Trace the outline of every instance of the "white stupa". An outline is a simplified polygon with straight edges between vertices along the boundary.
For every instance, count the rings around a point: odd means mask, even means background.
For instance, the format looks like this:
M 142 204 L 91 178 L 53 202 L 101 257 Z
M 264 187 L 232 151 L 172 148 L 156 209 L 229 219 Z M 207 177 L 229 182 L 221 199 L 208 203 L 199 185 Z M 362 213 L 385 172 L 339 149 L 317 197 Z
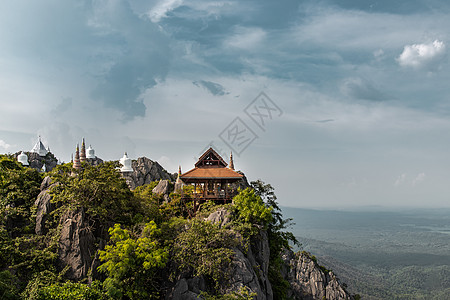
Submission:
M 17 157 L 18 162 L 20 162 L 23 166 L 27 166 L 29 165 L 28 161 L 28 157 L 27 155 L 23 153 L 23 150 Z
M 91 144 L 87 150 L 87 153 L 86 158 L 96 159 L 94 158 L 96 158 L 95 154 L 95 150 L 91 147 Z
M 46 154 L 50 151 L 47 151 L 47 150 L 41 141 L 41 137 L 39 135 L 38 140 L 33 148 L 30 152 L 38 153 L 40 157 L 41 156 L 46 156 Z
M 131 172 L 133 171 L 132 166 L 132 160 L 128 157 L 126 152 L 125 151 L 124 155 L 119 161 L 122 166 L 120 169 L 120 170 L 122 173 L 127 172 Z

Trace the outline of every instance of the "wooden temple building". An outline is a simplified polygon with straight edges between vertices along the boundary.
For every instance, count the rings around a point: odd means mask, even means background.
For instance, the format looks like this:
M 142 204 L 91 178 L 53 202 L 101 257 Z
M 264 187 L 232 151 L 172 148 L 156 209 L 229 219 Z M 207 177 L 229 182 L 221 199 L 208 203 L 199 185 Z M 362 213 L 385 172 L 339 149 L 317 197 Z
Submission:
M 194 201 L 194 206 L 205 201 L 214 201 L 217 203 L 227 203 L 231 202 L 233 197 L 237 194 L 237 187 L 244 176 L 234 170 L 234 166 L 232 154 L 230 156 L 230 162 L 228 165 L 223 159 L 213 148 L 209 148 L 198 160 L 194 168 L 182 174 L 179 171 L 179 180 L 181 180 L 184 185 L 193 185 L 194 187 L 192 197 Z M 187 199 L 182 193 L 182 198 Z

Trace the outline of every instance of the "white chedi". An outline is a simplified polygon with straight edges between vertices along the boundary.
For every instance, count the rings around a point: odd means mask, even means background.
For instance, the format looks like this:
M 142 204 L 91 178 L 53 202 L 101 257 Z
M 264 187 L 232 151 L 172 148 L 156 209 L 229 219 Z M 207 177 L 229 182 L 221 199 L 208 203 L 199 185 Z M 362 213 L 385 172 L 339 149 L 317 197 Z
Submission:
M 91 147 L 91 144 L 87 150 L 87 153 L 86 158 L 94 159 L 96 158 L 95 154 L 95 150 Z
M 46 149 L 41 140 L 41 138 L 39 135 L 38 140 L 30 152 L 38 153 L 39 155 L 39 156 L 43 157 L 47 155 L 49 148 L 48 149 L 48 150 Z
M 120 169 L 120 171 L 124 173 L 125 172 L 131 172 L 133 171 L 132 166 L 132 161 L 128 156 L 126 152 L 125 151 L 124 155 L 119 161 L 122 166 Z
M 18 155 L 17 159 L 19 163 L 20 162 L 23 166 L 27 166 L 29 165 L 28 160 L 28 156 L 21 151 L 22 152 Z

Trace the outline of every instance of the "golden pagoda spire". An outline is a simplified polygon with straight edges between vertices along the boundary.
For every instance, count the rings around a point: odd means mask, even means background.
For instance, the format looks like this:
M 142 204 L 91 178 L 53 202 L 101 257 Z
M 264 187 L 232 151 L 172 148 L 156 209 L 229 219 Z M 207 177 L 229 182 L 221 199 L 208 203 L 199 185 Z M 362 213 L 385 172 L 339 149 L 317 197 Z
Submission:
M 232 151 L 230 154 L 230 158 L 229 167 L 230 169 L 234 170 L 234 164 L 233 160 Z
M 73 165 L 73 168 L 79 170 L 77 169 L 81 169 L 81 165 L 79 151 L 79 145 L 77 144 L 76 150 L 75 157 Z
M 181 178 L 180 177 L 182 173 L 181 172 L 181 167 L 179 164 L 178 175 L 176 181 L 176 183 L 181 183 Z
M 85 162 L 86 160 L 86 153 L 85 140 L 83 137 L 82 142 L 80 157 L 80 161 L 82 162 Z

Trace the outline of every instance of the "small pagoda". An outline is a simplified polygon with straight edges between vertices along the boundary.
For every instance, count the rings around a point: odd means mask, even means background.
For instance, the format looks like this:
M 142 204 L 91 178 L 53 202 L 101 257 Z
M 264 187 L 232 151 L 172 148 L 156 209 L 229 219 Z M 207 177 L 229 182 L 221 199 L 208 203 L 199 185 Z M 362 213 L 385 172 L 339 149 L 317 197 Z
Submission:
M 207 201 L 214 201 L 217 203 L 227 203 L 231 202 L 233 197 L 237 194 L 237 184 L 244 176 L 234 170 L 234 165 L 232 155 L 230 155 L 230 164 L 228 165 L 224 160 L 213 148 L 209 148 L 199 159 L 195 165 L 195 168 L 179 175 L 179 179 L 186 185 L 192 185 L 194 186 L 192 197 L 194 201 L 194 208 L 198 204 Z M 188 197 L 182 194 L 182 199 L 187 199 Z

